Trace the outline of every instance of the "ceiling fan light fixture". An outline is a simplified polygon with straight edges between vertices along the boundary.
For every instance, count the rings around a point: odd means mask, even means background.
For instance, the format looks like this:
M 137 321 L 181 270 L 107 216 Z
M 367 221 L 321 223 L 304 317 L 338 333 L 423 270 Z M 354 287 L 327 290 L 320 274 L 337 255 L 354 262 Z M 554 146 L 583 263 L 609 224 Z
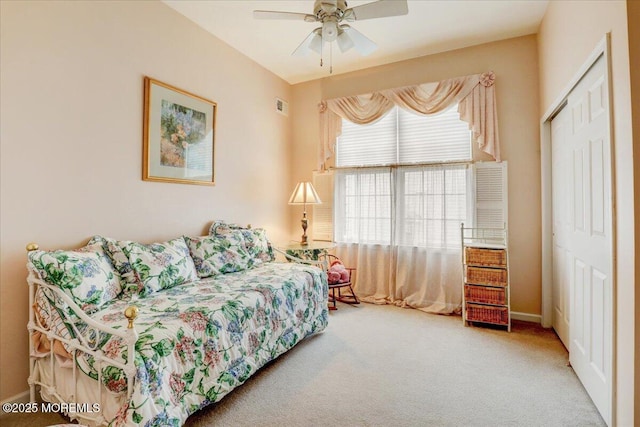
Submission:
M 340 50 L 343 53 L 354 47 L 354 44 L 351 38 L 344 30 L 340 29 L 339 34 L 337 38 L 337 43 Z
M 314 35 L 310 42 L 308 47 L 310 49 L 318 54 L 322 54 L 322 30 L 323 29 L 319 28 L 313 31 Z
M 348 24 L 343 24 L 345 25 L 341 25 L 341 29 L 347 34 L 353 43 L 354 48 L 359 54 L 363 56 L 367 56 L 372 53 L 378 48 L 376 44 L 354 28 L 349 26 Z
M 338 36 L 338 29 L 337 20 L 334 18 L 327 18 L 323 24 L 322 29 L 322 39 L 327 42 L 331 42 L 335 41 Z
M 377 49 L 377 45 L 363 34 L 343 22 L 350 22 L 389 17 L 406 15 L 408 11 L 407 0 L 375 0 L 351 8 L 347 7 L 347 0 L 315 0 L 313 14 L 294 12 L 255 10 L 253 15 L 257 19 L 275 19 L 302 20 L 306 22 L 317 22 L 323 25 L 312 31 L 293 52 L 293 56 L 306 56 L 312 51 L 321 55 L 320 65 L 323 65 L 323 52 L 324 42 L 329 43 L 328 50 L 330 64 L 332 56 L 332 43 L 336 41 L 341 52 L 345 52 L 353 48 L 361 55 L 365 56 L 371 54 Z M 330 65 L 330 73 L 333 69 Z

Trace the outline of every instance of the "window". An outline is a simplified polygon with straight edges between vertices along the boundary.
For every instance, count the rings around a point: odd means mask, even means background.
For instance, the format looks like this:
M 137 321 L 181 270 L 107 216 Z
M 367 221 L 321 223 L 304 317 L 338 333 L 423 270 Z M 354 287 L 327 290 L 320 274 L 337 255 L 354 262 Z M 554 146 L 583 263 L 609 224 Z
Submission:
M 392 176 L 390 168 L 367 168 L 362 170 L 342 171 L 336 174 L 335 195 L 336 206 L 335 217 L 335 231 L 337 241 L 342 242 L 377 244 L 391 244 L 392 238 L 392 203 L 393 197 Z
M 398 221 L 398 231 L 396 241 L 398 245 L 440 248 L 454 248 L 460 245 L 460 223 L 466 221 L 468 217 L 467 202 L 467 165 L 445 165 L 404 168 L 398 169 L 398 201 L 397 205 Z
M 339 168 L 335 175 L 335 238 L 336 242 L 378 244 L 440 248 L 454 248 L 459 246 L 459 226 L 470 217 L 468 207 L 468 169 L 466 164 L 459 164 L 471 160 L 471 136 L 466 123 L 460 121 L 455 107 L 437 115 L 419 116 L 396 107 L 372 125 L 358 125 L 343 120 L 343 130 L 337 146 L 336 163 Z
M 378 165 L 401 165 L 406 164 L 463 161 L 471 161 L 471 136 L 467 123 L 460 121 L 456 106 L 436 115 L 421 116 L 396 107 L 376 122 L 368 125 L 358 125 L 343 119 L 342 134 L 338 140 L 336 156 L 336 167 L 354 167 Z

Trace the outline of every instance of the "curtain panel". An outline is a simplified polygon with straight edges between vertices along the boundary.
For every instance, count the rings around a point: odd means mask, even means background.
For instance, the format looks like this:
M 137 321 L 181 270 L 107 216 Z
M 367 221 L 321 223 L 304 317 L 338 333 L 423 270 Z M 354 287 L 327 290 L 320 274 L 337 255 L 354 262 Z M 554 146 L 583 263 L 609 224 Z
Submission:
M 434 250 L 429 248 L 348 243 L 337 243 L 336 253 L 346 265 L 357 266 L 357 283 L 355 287 L 356 294 L 362 301 L 375 304 L 392 304 L 400 307 L 417 309 L 428 313 L 443 314 L 460 313 L 462 301 L 462 271 L 460 250 Z
M 403 166 L 392 168 L 341 169 L 335 172 L 335 185 L 336 197 L 334 206 L 336 253 L 346 265 L 357 268 L 355 291 L 364 302 L 411 307 L 427 312 L 445 314 L 459 312 L 462 300 L 461 291 L 462 266 L 461 262 L 460 223 L 469 221 L 470 216 L 467 186 L 469 175 L 466 165 L 431 165 L 427 166 Z
M 341 135 L 342 118 L 357 124 L 368 124 L 378 120 L 396 105 L 409 111 L 423 115 L 434 114 L 445 110 L 457 102 L 460 119 L 468 123 L 474 141 L 481 150 L 491 155 L 497 161 L 501 161 L 500 152 L 495 91 L 495 73 L 491 72 L 444 80 L 434 84 L 417 85 L 385 90 L 366 95 L 361 95 L 324 100 L 319 105 L 320 126 L 319 169 L 325 171 L 328 160 L 334 156 L 336 139 Z

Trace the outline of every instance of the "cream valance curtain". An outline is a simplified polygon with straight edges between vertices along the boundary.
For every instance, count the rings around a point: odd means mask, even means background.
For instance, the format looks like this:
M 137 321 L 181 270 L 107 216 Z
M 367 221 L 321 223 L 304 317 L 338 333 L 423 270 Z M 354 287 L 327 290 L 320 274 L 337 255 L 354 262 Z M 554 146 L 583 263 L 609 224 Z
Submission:
M 354 96 L 325 100 L 319 104 L 320 120 L 320 136 L 319 169 L 326 170 L 326 163 L 334 154 L 336 139 L 341 133 L 342 118 L 357 124 L 365 124 L 375 122 L 396 105 L 407 110 L 424 115 L 439 113 L 457 102 L 460 119 L 468 123 L 474 140 L 481 150 L 491 155 L 496 161 L 500 161 L 500 153 L 495 93 L 495 76 L 493 72 L 443 80 L 435 84 L 418 85 L 386 90 L 366 95 Z

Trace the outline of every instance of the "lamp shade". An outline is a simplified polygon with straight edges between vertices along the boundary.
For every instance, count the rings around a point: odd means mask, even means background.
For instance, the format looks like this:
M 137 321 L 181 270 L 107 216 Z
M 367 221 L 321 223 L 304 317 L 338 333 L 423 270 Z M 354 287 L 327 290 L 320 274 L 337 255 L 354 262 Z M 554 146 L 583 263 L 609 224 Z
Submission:
M 310 182 L 299 182 L 296 186 L 290 198 L 288 203 L 292 205 L 305 204 L 320 204 L 322 203 L 316 191 Z

